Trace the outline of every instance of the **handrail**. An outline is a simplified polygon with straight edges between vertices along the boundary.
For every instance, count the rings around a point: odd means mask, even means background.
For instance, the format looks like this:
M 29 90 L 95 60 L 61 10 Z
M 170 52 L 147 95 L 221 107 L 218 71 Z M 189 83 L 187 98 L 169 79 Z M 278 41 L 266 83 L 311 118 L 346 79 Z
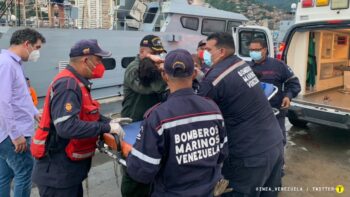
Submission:
M 17 24 L 20 26 L 44 27 L 63 28 L 84 28 L 84 23 L 88 23 L 88 24 L 92 22 L 94 23 L 98 21 L 101 21 L 104 16 L 101 16 L 101 18 L 91 17 L 93 18 L 81 18 L 74 20 L 67 14 L 63 19 L 64 21 L 64 25 L 62 26 L 59 25 L 57 26 L 56 22 L 50 23 L 50 18 L 51 17 L 37 17 L 33 20 L 31 24 Z M 116 17 L 118 12 L 129 12 L 133 10 L 134 9 L 130 9 L 116 8 L 113 12 L 111 18 L 112 16 L 113 21 L 110 25 L 110 27 L 105 27 L 107 28 L 111 28 L 117 23 L 122 22 L 126 22 L 131 20 L 133 19 L 125 19 L 127 18 L 121 19 Z M 54 4 L 63 5 L 63 6 L 67 6 L 67 4 L 63 4 L 50 2 L 46 5 L 50 6 Z M 57 21 L 55 20 L 62 20 L 62 18 L 53 16 L 51 20 Z M 31 7 L 32 3 L 28 2 L 23 6 L 26 7 Z M 148 10 L 147 10 L 143 13 L 146 14 L 156 14 L 154 15 L 158 14 L 153 12 L 148 12 Z M 136 21 L 142 24 L 144 19 L 144 17 L 142 17 L 141 21 Z M 101 27 L 96 27 L 93 29 L 104 29 Z M 11 2 L 7 7 L 8 7 L 12 4 L 14 0 L 11 0 Z M 162 15 L 160 15 L 160 17 L 165 17 Z M 26 20 L 28 21 L 28 17 Z M 6 9 L 5 12 L 3 13 L 6 13 Z

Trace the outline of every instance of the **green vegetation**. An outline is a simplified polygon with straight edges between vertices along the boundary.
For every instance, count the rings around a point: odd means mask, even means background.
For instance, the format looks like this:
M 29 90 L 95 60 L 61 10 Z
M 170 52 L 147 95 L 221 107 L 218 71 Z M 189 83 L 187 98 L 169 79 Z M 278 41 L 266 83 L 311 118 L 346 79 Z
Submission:
M 228 11 L 239 12 L 244 12 L 247 10 L 247 6 L 254 4 L 257 4 L 270 11 L 275 7 L 279 9 L 283 9 L 285 11 L 289 11 L 290 9 L 291 4 L 294 3 L 298 2 L 298 0 L 242 0 L 237 4 L 232 1 L 228 0 L 206 0 L 206 2 L 210 4 L 214 7 L 220 9 Z
M 275 6 L 280 9 L 282 9 L 286 11 L 290 11 L 291 4 L 294 3 L 296 3 L 300 0 L 255 0 L 255 2 L 268 5 L 271 6 Z
M 242 3 L 241 5 L 237 4 L 236 6 L 236 3 L 230 2 L 226 0 L 207 0 L 205 1 L 214 7 L 222 10 L 228 11 L 232 11 L 237 12 L 238 10 L 239 9 L 243 7 Z

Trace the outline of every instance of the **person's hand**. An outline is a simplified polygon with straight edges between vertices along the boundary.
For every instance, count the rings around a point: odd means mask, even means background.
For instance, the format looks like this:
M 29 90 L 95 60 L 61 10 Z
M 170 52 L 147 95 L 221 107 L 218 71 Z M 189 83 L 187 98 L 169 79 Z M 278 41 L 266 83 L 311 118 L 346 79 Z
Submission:
M 26 140 L 24 136 L 19 136 L 21 137 L 16 138 L 18 139 L 12 140 L 13 145 L 14 143 L 15 148 L 15 152 L 17 153 L 21 153 L 26 151 L 27 147 Z
M 281 108 L 281 109 L 285 109 L 290 107 L 290 101 L 289 97 L 284 97 L 282 101 Z
M 110 122 L 114 123 L 118 123 L 122 125 L 131 123 L 132 121 L 132 119 L 127 117 L 122 117 L 124 118 L 116 118 L 111 120 Z
M 164 58 L 163 60 L 160 56 L 156 55 L 155 55 L 150 54 L 146 56 L 151 59 L 151 60 L 157 64 L 162 63 L 164 62 Z
M 38 113 L 40 114 L 36 114 L 34 117 L 35 120 L 39 123 L 41 121 L 42 115 L 43 114 Z
M 201 82 L 205 75 L 200 69 L 200 68 L 195 67 L 196 73 L 197 73 L 195 78 L 200 82 Z
M 221 179 L 220 181 L 219 179 L 219 183 L 218 181 L 214 188 L 214 195 L 215 197 L 220 196 L 225 193 L 228 193 L 233 191 L 233 188 L 227 188 L 229 185 L 229 181 L 225 179 Z
M 155 65 L 160 73 L 162 71 L 164 70 L 164 63 L 155 63 Z
M 112 122 L 112 120 L 109 124 L 111 128 L 110 133 L 115 134 L 116 134 L 122 139 L 124 138 L 125 134 L 125 132 L 119 123 L 115 122 Z

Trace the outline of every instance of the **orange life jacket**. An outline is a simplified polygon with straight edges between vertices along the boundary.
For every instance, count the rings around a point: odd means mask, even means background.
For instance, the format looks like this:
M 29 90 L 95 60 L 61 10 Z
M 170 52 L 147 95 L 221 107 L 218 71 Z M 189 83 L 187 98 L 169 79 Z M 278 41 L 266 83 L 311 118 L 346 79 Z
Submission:
M 82 95 L 82 103 L 80 112 L 79 116 L 81 120 L 86 121 L 98 121 L 100 117 L 99 110 L 99 103 L 91 98 L 91 96 L 87 89 L 84 85 L 73 73 L 66 69 L 57 75 L 50 86 L 46 95 L 43 111 L 42 118 L 36 131 L 32 141 L 31 147 L 31 152 L 34 158 L 39 159 L 45 157 L 47 153 L 47 142 L 50 130 L 53 128 L 50 128 L 50 124 L 53 125 L 52 123 L 50 111 L 50 102 L 53 95 L 52 89 L 52 85 L 58 80 L 65 77 L 69 77 L 75 79 L 79 85 Z M 67 155 L 71 160 L 76 161 L 83 160 L 92 157 L 94 154 L 98 137 L 90 137 L 92 138 L 74 139 L 70 139 L 68 145 L 64 148 Z

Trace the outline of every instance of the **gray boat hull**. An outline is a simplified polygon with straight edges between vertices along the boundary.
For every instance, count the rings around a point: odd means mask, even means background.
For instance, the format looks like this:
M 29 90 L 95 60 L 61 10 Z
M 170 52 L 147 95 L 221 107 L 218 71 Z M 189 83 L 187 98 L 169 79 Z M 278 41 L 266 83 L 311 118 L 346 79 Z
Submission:
M 121 31 L 97 29 L 65 29 L 43 28 L 36 29 L 46 37 L 46 43 L 41 50 L 41 57 L 37 63 L 28 62 L 24 64 L 25 75 L 31 79 L 31 84 L 36 90 L 39 97 L 45 96 L 48 87 L 54 77 L 59 71 L 59 62 L 65 61 L 69 61 L 69 52 L 72 45 L 80 39 L 97 39 L 102 48 L 112 51 L 112 56 L 116 61 L 116 69 L 106 71 L 103 79 L 92 80 L 93 84 L 93 89 L 98 89 L 110 87 L 115 87 L 115 95 L 116 95 L 122 92 L 123 77 L 125 69 L 121 65 L 122 58 L 127 57 L 134 57 L 138 52 L 140 40 L 147 34 L 154 34 L 160 36 L 163 42 L 164 47 L 169 51 L 178 48 L 183 48 L 188 50 L 194 54 L 198 41 L 204 38 L 204 36 L 178 33 L 179 32 L 152 32 L 130 31 Z M 0 40 L 0 49 L 6 49 L 9 45 L 9 41 L 12 34 L 18 28 L 11 28 L 6 32 L 4 33 Z M 102 97 L 113 96 L 108 93 L 104 96 L 102 90 L 99 94 L 94 97 L 104 98 Z

